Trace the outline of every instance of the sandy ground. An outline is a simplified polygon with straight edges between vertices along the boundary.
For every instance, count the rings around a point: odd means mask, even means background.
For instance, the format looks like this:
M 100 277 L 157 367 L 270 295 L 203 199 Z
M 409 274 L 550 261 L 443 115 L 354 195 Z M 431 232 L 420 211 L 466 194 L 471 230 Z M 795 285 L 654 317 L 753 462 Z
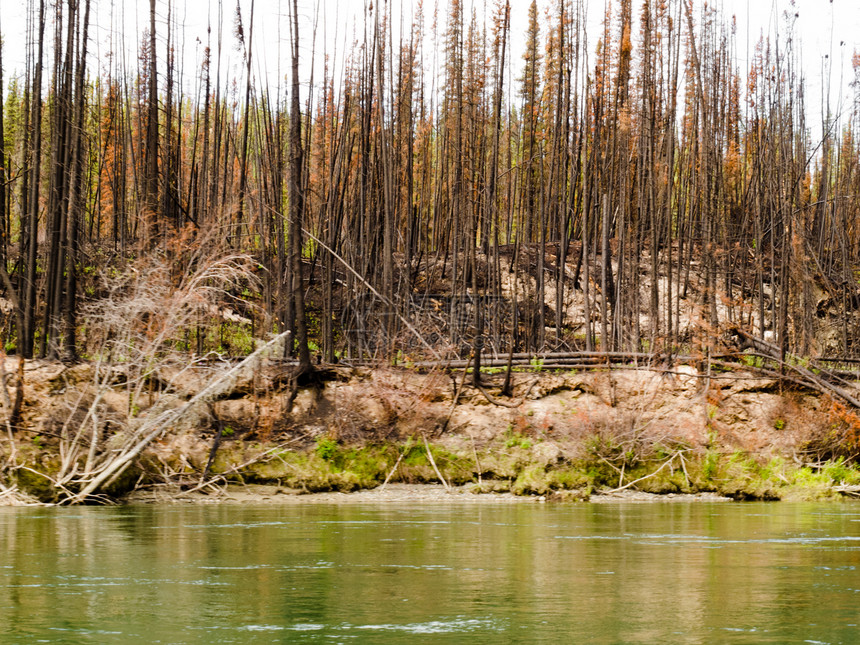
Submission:
M 441 485 L 396 483 L 371 489 L 348 493 L 338 492 L 307 493 L 275 486 L 255 485 L 242 486 L 234 485 L 224 488 L 211 488 L 207 490 L 182 492 L 162 490 L 138 491 L 126 499 L 126 503 L 271 504 L 371 504 L 434 503 L 457 504 L 482 503 L 543 503 L 555 501 L 553 497 L 519 496 L 508 493 L 478 492 L 474 485 L 446 488 Z M 617 493 L 592 495 L 590 501 L 594 503 L 645 502 L 667 502 L 732 501 L 728 498 L 711 493 L 703 493 L 692 495 L 673 494 L 661 495 L 626 490 Z

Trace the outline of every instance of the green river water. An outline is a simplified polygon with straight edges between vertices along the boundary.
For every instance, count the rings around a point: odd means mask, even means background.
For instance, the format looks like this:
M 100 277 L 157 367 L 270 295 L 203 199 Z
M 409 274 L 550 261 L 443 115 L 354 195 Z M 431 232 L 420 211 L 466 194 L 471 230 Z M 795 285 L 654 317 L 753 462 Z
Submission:
M 453 504 L 304 504 L 253 506 L 158 506 L 0 509 L 0 643 L 609 643 L 860 643 L 860 504 L 673 503 L 564 505 L 476 502 Z

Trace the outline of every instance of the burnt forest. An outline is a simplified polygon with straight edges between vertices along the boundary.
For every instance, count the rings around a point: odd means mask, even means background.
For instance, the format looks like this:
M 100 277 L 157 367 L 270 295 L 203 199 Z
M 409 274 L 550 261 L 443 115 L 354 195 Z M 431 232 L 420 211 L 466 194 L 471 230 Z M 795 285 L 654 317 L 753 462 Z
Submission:
M 365 3 L 333 42 L 325 33 L 320 2 L 210 2 L 213 20 L 202 34 L 185 34 L 185 7 L 175 0 L 148 0 L 140 34 L 104 24 L 92 0 L 26 0 L 24 67 L 11 71 L 0 62 L 0 501 L 71 503 L 114 500 L 132 491 L 217 494 L 226 484 L 257 483 L 306 492 L 374 487 L 392 482 L 436 482 L 542 495 L 636 489 L 660 493 L 714 491 L 740 498 L 780 498 L 788 485 L 812 487 L 815 495 L 860 492 L 860 302 L 860 52 L 847 59 L 855 94 L 836 106 L 806 77 L 792 9 L 746 46 L 733 16 L 694 0 L 532 1 L 523 24 L 512 24 L 510 2 L 416 1 L 406 10 L 386 0 Z M 254 32 L 264 22 L 278 25 L 277 44 Z

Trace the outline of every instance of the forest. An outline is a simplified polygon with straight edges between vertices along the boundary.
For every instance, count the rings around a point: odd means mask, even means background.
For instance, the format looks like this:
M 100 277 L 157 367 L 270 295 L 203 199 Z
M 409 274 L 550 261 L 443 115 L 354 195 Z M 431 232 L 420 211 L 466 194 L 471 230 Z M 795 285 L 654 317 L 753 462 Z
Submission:
M 112 52 L 94 64 L 92 0 L 29 0 L 25 71 L 11 77 L 0 74 L 0 269 L 5 353 L 26 357 L 122 361 L 153 354 L 193 358 L 245 356 L 276 333 L 288 337 L 284 350 L 305 371 L 338 361 L 499 360 L 536 352 L 599 352 L 706 355 L 732 343 L 761 341 L 783 355 L 845 359 L 860 357 L 859 98 L 844 111 L 810 123 L 802 65 L 792 34 L 796 15 L 784 14 L 774 36 L 759 39 L 748 67 L 740 65 L 734 20 L 692 0 L 608 1 L 600 32 L 588 27 L 583 0 L 532 1 L 526 25 L 511 25 L 509 3 L 497 0 L 480 15 L 457 0 L 415 4 L 413 24 L 394 30 L 390 2 L 369 3 L 346 51 L 319 52 L 314 31 L 300 28 L 298 0 L 288 2 L 284 84 L 273 88 L 255 60 L 254 25 L 269 9 L 218 3 L 224 24 L 211 26 L 199 69 L 183 69 L 182 28 L 172 0 L 149 0 L 149 23 L 133 60 Z M 227 47 L 242 57 L 243 76 L 229 75 L 220 62 Z M 322 78 L 314 78 L 306 55 L 324 59 Z M 854 54 L 852 71 L 860 80 L 860 55 Z

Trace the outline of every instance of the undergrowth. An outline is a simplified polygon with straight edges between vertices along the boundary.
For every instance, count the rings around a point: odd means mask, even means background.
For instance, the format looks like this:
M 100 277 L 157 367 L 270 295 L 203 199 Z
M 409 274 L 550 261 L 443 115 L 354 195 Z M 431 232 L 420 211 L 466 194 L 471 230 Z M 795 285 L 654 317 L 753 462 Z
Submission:
M 711 492 L 738 500 L 820 500 L 841 498 L 837 487 L 860 487 L 860 466 L 841 456 L 818 463 L 799 464 L 781 457 L 762 460 L 740 451 L 728 453 L 713 448 L 700 452 L 677 446 L 659 446 L 634 453 L 607 444 L 604 436 L 585 443 L 586 450 L 573 457 L 545 450 L 549 444 L 508 431 L 480 450 L 472 446 L 458 450 L 410 437 L 404 441 L 350 444 L 324 434 L 307 448 L 266 450 L 263 445 L 237 441 L 221 445 L 208 475 L 226 481 L 254 484 L 271 484 L 304 492 L 352 491 L 377 487 L 385 482 L 419 484 L 440 482 L 440 474 L 447 485 L 470 486 L 473 492 L 508 492 L 517 495 L 546 496 L 551 499 L 588 499 L 589 495 L 626 490 L 658 494 L 689 494 Z M 16 485 L 21 491 L 49 502 L 55 501 L 48 479 L 37 472 L 43 471 L 48 478 L 53 475 L 51 461 L 40 458 L 38 467 L 17 470 Z M 136 486 L 163 483 L 163 461 L 143 459 L 128 477 L 118 481 L 111 493 L 116 499 Z M 206 463 L 185 459 L 183 474 L 191 481 L 198 481 Z M 39 451 L 33 446 L 27 456 L 37 460 Z
M 424 442 L 413 438 L 400 443 L 345 445 L 327 437 L 320 438 L 312 448 L 302 451 L 282 451 L 232 476 L 248 483 L 271 483 L 308 492 L 329 491 L 351 491 L 379 486 L 388 478 L 391 483 L 439 483 L 439 471 L 448 485 L 472 485 L 475 492 L 510 492 L 517 495 L 538 495 L 580 499 L 603 492 L 629 490 L 657 494 L 690 494 L 710 492 L 739 500 L 824 499 L 840 497 L 834 487 L 860 485 L 860 467 L 840 457 L 815 465 L 801 465 L 780 457 L 760 461 L 743 452 L 724 453 L 715 449 L 699 452 L 658 447 L 649 454 L 633 459 L 629 453 L 617 464 L 593 452 L 571 459 L 562 457 L 550 463 L 540 457 L 530 441 L 508 434 L 481 450 L 453 451 L 440 445 L 428 444 L 437 468 L 430 462 Z M 224 454 L 215 461 L 214 473 L 241 457 Z

